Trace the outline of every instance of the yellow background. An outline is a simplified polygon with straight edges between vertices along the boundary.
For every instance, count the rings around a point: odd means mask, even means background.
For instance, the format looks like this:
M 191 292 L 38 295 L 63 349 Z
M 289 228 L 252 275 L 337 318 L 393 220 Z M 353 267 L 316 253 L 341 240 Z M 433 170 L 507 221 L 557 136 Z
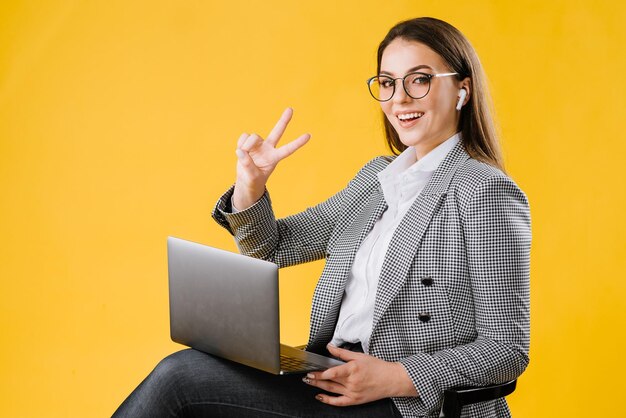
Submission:
M 510 400 L 515 417 L 612 416 L 621 399 L 624 378 L 623 325 L 626 319 L 624 146 L 626 10 L 619 2 L 577 1 L 249 1 L 2 1 L 0 8 L 0 354 L 0 417 L 108 417 L 162 357 L 181 347 L 169 341 L 165 237 L 172 235 L 234 250 L 232 239 L 209 218 L 214 201 L 234 180 L 235 144 L 240 132 L 267 134 L 285 107 L 294 106 L 295 115 L 286 137 L 312 132 L 312 142 L 280 166 L 269 183 L 278 216 L 293 213 L 319 201 L 343 187 L 360 166 L 375 155 L 385 153 L 377 104 L 369 97 L 364 80 L 375 73 L 375 47 L 394 23 L 407 18 L 429 14 L 451 22 L 467 35 L 479 53 L 489 76 L 502 136 L 508 172 L 529 196 L 533 217 L 531 363 Z M 281 277 L 282 340 L 294 344 L 306 342 L 311 295 L 321 263 L 285 269 Z

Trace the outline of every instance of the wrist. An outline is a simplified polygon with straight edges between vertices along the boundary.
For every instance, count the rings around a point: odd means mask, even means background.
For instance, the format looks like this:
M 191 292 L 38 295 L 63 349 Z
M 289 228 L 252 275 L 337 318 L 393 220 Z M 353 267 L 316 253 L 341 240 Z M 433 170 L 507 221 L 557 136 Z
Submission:
M 258 188 L 252 188 L 246 187 L 237 182 L 234 189 L 232 197 L 232 204 L 236 207 L 238 211 L 242 211 L 250 207 L 260 200 L 265 192 L 265 187 Z
M 419 396 L 416 389 L 404 366 L 399 362 L 392 363 L 394 370 L 394 384 L 392 385 L 394 393 L 390 396 L 399 397 L 414 397 Z

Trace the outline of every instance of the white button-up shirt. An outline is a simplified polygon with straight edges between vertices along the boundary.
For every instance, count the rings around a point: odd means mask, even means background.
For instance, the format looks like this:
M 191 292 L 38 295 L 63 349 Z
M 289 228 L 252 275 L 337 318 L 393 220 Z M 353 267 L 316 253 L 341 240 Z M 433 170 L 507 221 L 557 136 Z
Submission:
M 460 134 L 458 133 L 442 143 L 418 160 L 414 148 L 409 147 L 384 169 L 378 175 L 384 197 L 388 207 L 377 221 L 357 252 L 351 271 L 347 279 L 346 287 L 334 335 L 331 344 L 339 346 L 346 342 L 352 343 L 361 342 L 364 352 L 368 352 L 370 335 L 372 330 L 376 293 L 383 261 L 393 235 L 401 221 L 415 200 L 424 188 L 444 158 L 460 140 Z

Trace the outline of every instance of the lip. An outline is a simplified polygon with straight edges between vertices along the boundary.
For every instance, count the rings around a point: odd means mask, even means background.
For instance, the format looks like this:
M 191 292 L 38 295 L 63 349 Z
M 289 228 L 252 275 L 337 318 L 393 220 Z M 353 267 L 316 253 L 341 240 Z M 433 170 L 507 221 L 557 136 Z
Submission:
M 403 111 L 395 112 L 394 114 L 401 128 L 406 129 L 410 128 L 414 126 L 424 117 L 425 113 L 420 111 L 414 110 L 410 110 L 412 111 Z M 422 117 L 414 119 L 408 121 L 404 121 L 400 119 L 399 118 L 400 115 L 408 114 L 412 114 L 410 113 L 422 113 Z

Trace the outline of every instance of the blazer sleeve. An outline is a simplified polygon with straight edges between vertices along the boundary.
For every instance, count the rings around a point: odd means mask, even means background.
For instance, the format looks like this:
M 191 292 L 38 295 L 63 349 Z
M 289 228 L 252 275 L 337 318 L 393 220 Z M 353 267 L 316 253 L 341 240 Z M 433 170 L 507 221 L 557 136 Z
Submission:
M 475 312 L 476 340 L 471 343 L 432 353 L 420 353 L 401 360 L 415 386 L 419 396 L 409 401 L 417 411 L 432 410 L 440 404 L 444 390 L 451 387 L 484 385 L 504 382 L 515 379 L 524 371 L 529 362 L 530 320 L 530 254 L 531 234 L 530 213 L 527 198 L 512 180 L 500 174 L 488 178 L 478 185 L 461 214 Z
M 234 190 L 234 185 L 219 199 L 212 213 L 213 218 L 234 236 L 238 247 L 242 254 L 273 262 L 280 267 L 284 267 L 315 260 L 325 257 L 330 236 L 333 232 L 338 219 L 344 215 L 347 201 L 363 193 L 371 184 L 373 177 L 372 163 L 383 157 L 379 157 L 366 164 L 348 184 L 345 188 L 323 202 L 300 213 L 277 220 L 274 215 L 269 194 L 267 190 L 259 201 L 245 210 L 233 214 L 230 201 Z

